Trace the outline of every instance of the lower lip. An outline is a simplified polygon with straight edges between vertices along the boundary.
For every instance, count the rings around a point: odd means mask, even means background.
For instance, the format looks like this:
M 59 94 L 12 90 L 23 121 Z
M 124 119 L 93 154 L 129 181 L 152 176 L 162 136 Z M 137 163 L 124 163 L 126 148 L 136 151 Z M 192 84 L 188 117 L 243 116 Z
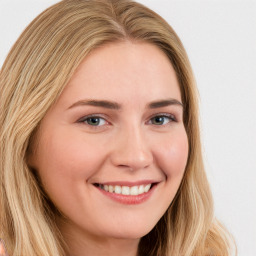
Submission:
M 108 192 L 100 188 L 97 188 L 102 194 L 112 199 L 113 200 L 123 204 L 131 205 L 140 204 L 148 200 L 154 191 L 157 185 L 156 184 L 147 192 L 142 194 L 136 195 L 125 195 L 113 193 Z

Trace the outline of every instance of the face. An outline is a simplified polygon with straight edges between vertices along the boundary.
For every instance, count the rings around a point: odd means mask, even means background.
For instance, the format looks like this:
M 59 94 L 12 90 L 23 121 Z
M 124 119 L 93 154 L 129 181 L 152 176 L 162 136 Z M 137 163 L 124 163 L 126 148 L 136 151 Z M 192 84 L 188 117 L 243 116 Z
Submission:
M 31 166 L 38 172 L 45 190 L 55 205 L 65 217 L 65 222 L 70 230 L 77 230 L 85 234 L 98 237 L 127 238 L 140 238 L 149 232 L 163 215 L 172 201 L 177 191 L 183 176 L 188 156 L 188 142 L 182 119 L 183 110 L 178 82 L 173 67 L 164 53 L 155 46 L 145 43 L 134 43 L 126 42 L 106 45 L 91 52 L 81 64 L 55 104 L 47 113 L 41 123 L 41 128 L 36 136 L 34 152 L 29 161 Z

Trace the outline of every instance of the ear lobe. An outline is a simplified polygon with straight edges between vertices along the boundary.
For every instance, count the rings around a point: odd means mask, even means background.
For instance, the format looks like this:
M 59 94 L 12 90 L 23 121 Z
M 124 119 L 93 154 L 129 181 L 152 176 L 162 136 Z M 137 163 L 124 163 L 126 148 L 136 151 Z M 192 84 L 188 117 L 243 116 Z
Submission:
M 4 242 L 0 237 L 0 256 L 8 256 L 4 243 Z
M 37 141 L 38 135 L 37 137 L 38 131 L 38 127 L 32 134 L 29 140 L 29 141 L 26 153 L 26 162 L 29 168 L 32 169 L 36 169 L 36 162 L 35 160 L 36 156 L 36 152 L 38 143 Z
M 36 169 L 36 153 L 34 145 L 34 141 L 33 143 L 30 143 L 27 149 L 26 156 L 26 162 L 29 168 L 32 169 Z
M 33 150 L 28 150 L 26 158 L 26 162 L 28 167 L 32 170 L 32 169 L 36 169 L 35 153 L 36 152 L 31 151 Z M 0 255 L 1 256 L 1 253 Z

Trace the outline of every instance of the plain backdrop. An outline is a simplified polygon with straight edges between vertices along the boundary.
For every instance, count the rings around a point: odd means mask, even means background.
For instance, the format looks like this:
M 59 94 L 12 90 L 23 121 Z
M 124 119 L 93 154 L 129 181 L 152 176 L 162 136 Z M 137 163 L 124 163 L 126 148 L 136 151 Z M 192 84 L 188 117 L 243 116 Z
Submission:
M 146 5 L 164 17 L 179 35 L 188 53 L 195 75 L 199 89 L 203 148 L 207 172 L 214 197 L 216 216 L 224 223 L 234 236 L 237 243 L 239 256 L 256 256 L 256 113 L 256 1 L 242 0 L 200 0 L 139 0 Z M 0 67 L 2 64 L 10 48 L 23 30 L 43 9 L 59 1 L 53 0 L 0 0 Z

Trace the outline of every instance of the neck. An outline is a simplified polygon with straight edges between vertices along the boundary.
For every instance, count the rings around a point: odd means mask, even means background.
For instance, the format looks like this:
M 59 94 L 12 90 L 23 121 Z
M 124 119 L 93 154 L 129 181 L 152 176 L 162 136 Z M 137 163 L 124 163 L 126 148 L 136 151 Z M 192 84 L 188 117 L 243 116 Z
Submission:
M 88 233 L 78 228 L 70 227 L 68 223 L 61 223 L 59 227 L 62 234 L 65 242 L 67 246 L 66 255 L 69 256 L 118 256 L 122 255 L 123 256 L 136 256 L 138 248 L 139 240 L 141 239 L 128 239 L 107 237 L 103 237 L 91 234 Z

